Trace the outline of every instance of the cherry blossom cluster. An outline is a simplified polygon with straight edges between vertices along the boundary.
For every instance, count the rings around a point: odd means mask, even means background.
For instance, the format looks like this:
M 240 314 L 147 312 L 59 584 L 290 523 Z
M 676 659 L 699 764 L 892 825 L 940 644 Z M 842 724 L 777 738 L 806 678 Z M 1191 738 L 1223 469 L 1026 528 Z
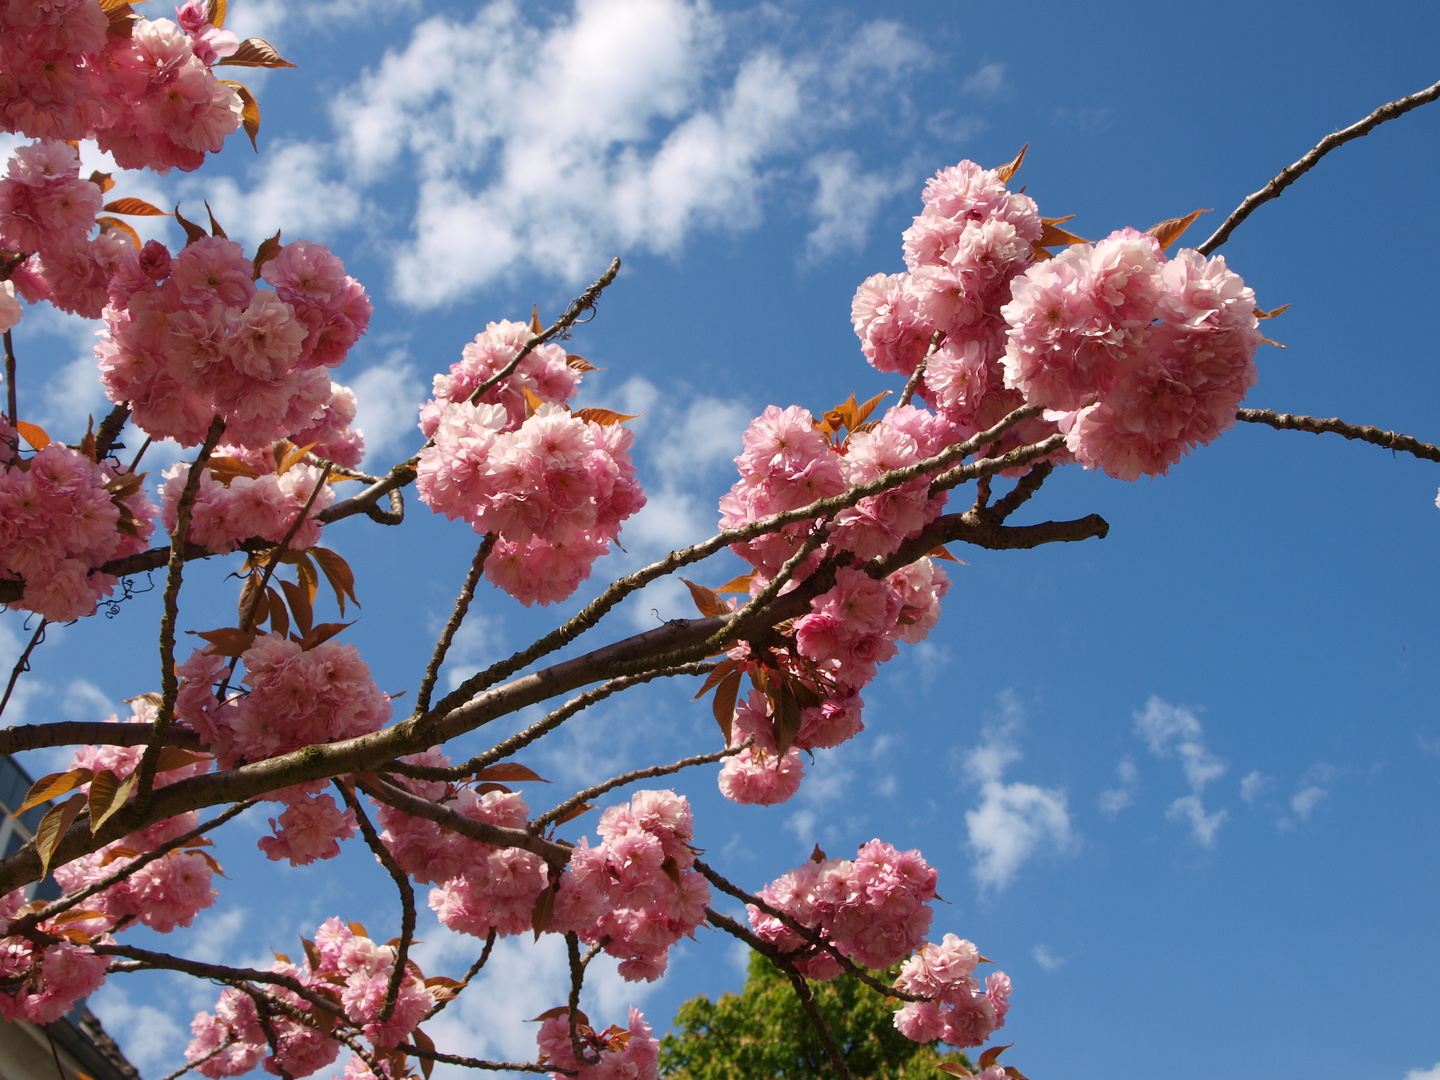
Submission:
M 1095 245 L 1084 244 L 1042 220 L 1032 199 L 1007 189 L 1002 174 L 965 161 L 932 177 L 923 194 L 924 209 L 904 235 L 906 273 L 870 277 L 858 288 L 851 319 L 866 357 L 879 371 L 910 375 L 926 361 L 918 391 L 964 438 L 985 429 L 1024 403 L 1045 405 L 1045 418 L 1027 421 L 1002 438 L 1000 449 L 1063 430 L 1067 449 L 1054 460 L 1073 458 L 1124 480 L 1163 473 L 1195 445 L 1208 443 L 1233 424 L 1235 408 L 1257 379 L 1252 357 L 1260 342 L 1252 291 L 1217 257 L 1209 260 L 1188 248 L 1169 261 L 1156 238 L 1124 228 Z M 1052 260 L 1042 243 L 1071 245 Z
M 393 714 L 389 696 L 380 691 L 355 646 L 327 640 L 309 649 L 276 633 L 258 634 L 242 655 L 244 691 L 218 702 L 214 686 L 228 680 L 230 665 L 226 658 L 198 649 L 177 669 L 182 681 L 175 707 L 175 716 L 191 725 L 224 769 L 241 762 L 254 762 L 306 746 L 350 738 L 379 730 Z
M 277 462 L 269 449 L 257 452 L 221 444 L 216 454 L 227 459 L 228 469 L 203 468 L 193 506 L 187 541 L 217 554 L 231 551 L 248 538 L 257 538 L 280 544 L 309 503 L 310 510 L 288 545 L 290 551 L 303 551 L 319 543 L 321 526 L 316 517 L 334 502 L 334 490 L 326 483 L 314 494 L 324 475 L 319 468 L 303 462 L 290 465 L 284 473 L 277 472 Z M 163 526 L 168 534 L 176 527 L 178 505 L 189 476 L 190 464 L 181 462 L 164 471 L 165 483 L 159 486 Z
M 9 160 L 6 177 L 0 180 L 0 249 L 22 262 L 13 271 L 12 291 L 18 284 L 21 295 L 32 304 L 45 299 L 64 310 L 96 318 L 106 303 L 106 283 L 131 243 L 123 233 L 102 231 L 94 240 L 89 237 L 102 206 L 102 188 L 96 183 L 79 177 L 79 150 L 63 141 L 45 140 L 17 148 Z
M 52 442 L 30 458 L 10 457 L 0 468 L 0 578 L 25 580 L 23 597 L 10 606 L 33 611 L 56 623 L 94 614 L 98 600 L 111 594 L 118 579 L 95 570 L 110 560 L 143 551 L 152 532 L 153 507 L 136 477 L 119 475 L 109 464 L 97 464 L 80 451 Z M 7 456 L 12 452 L 14 433 L 6 424 L 0 435 Z
M 333 917 L 320 926 L 313 942 L 306 942 L 306 960 L 301 967 L 281 958 L 269 970 L 291 976 L 307 988 L 339 1002 L 346 1022 L 357 1029 L 377 1048 L 392 1048 L 407 1038 L 436 1002 L 417 970 L 410 970 L 401 981 L 390 1018 L 382 1020 L 389 983 L 397 959 L 394 947 L 374 943 L 357 924 L 347 924 Z M 299 1079 L 333 1063 L 339 1054 L 340 1043 L 313 1028 L 290 1020 L 277 1010 L 269 1016 L 279 1054 L 273 1057 L 253 998 L 234 988 L 222 992 L 213 1013 L 198 1012 L 191 1024 L 192 1039 L 185 1054 L 201 1074 L 213 1078 L 243 1075 L 261 1064 L 272 1073 L 284 1072 Z M 310 1009 L 310 1003 L 291 990 L 272 986 L 271 992 L 297 1009 Z M 209 1060 L 199 1061 L 229 1040 L 234 1040 Z
M 225 420 L 228 441 L 258 449 L 284 436 L 327 425 L 333 387 L 324 368 L 337 365 L 368 325 L 372 308 L 367 294 L 325 246 L 302 241 L 288 245 L 261 266 L 265 281 L 275 288 L 256 289 L 254 267 L 239 244 L 219 236 L 193 240 L 176 256 L 155 240 L 128 254 L 109 284 L 109 303 L 103 313 L 109 335 L 95 347 L 106 395 L 115 403 L 128 403 L 135 423 L 154 438 L 170 437 L 187 446 L 202 441 L 215 415 Z
M 433 398 L 420 409 L 420 428 L 427 439 L 434 436 L 448 407 L 467 401 L 481 385 L 498 375 L 510 364 L 535 334 L 530 324 L 507 320 L 487 324 L 487 328 L 463 348 L 461 360 L 451 365 L 448 374 L 436 374 L 433 379 Z M 537 346 L 521 361 L 516 370 L 484 393 L 476 404 L 497 404 L 505 407 L 506 419 L 502 429 L 514 431 L 528 416 L 526 390 L 544 403 L 567 404 L 576 394 L 584 365 L 572 365 L 561 345 L 548 343 Z
M 419 883 L 433 883 L 428 904 L 445 926 L 484 939 L 492 930 L 502 937 L 529 932 L 535 903 L 548 881 L 545 863 L 535 854 L 514 848 L 504 848 L 474 840 L 424 819 L 408 815 L 384 803 L 376 803 L 377 819 L 382 828 L 381 839 L 402 869 Z M 436 802 L 469 819 L 507 828 L 524 828 L 529 820 L 529 806 L 517 792 L 492 790 L 481 793 L 468 786 L 455 787 L 441 783 L 411 779 L 404 782 L 417 795 Z M 442 767 L 450 765 L 447 757 L 436 749 L 402 759 L 409 762 Z
M 983 991 L 973 972 L 982 959 L 975 945 L 952 934 L 946 934 L 941 944 L 926 943 L 917 953 L 903 964 L 894 985 L 899 989 L 926 999 L 918 1002 L 907 1002 L 895 1015 L 895 1026 L 905 1037 L 924 1043 L 939 1039 L 960 1047 L 981 1046 L 996 1030 L 1004 1026 L 1011 990 L 1011 980 L 1001 971 L 986 977 Z
M 990 426 L 1025 402 L 1019 393 L 1004 387 L 999 362 L 1005 348 L 1005 325 L 1000 309 L 1010 298 L 1010 281 L 1032 264 L 1045 228 L 1035 202 L 1023 193 L 1009 191 L 999 172 L 964 161 L 931 177 L 922 194 L 923 210 L 903 236 L 906 273 L 873 276 L 860 285 L 852 306 L 852 321 L 867 359 L 878 371 L 912 375 L 938 331 L 942 341 L 927 363 L 918 392 L 955 426 L 958 438 L 966 438 Z M 1051 432 L 1035 420 L 1005 441 L 1033 440 Z
M 85 908 L 111 918 L 111 926 L 136 920 L 161 934 L 190 925 L 197 913 L 211 906 L 219 894 L 211 885 L 217 865 L 201 850 L 203 843 L 171 851 L 85 901 Z M 155 823 L 54 869 L 55 880 L 68 893 L 87 887 L 125 867 L 131 860 L 193 830 L 200 823 L 197 810 Z M 145 747 L 126 747 L 103 744 L 81 747 L 69 767 L 98 773 L 107 769 L 122 781 L 137 770 Z M 201 758 L 158 771 L 153 785 L 158 789 L 210 770 L 210 759 Z M 154 724 L 160 700 L 153 693 L 132 699 L 129 722 Z M 88 783 L 79 789 L 89 792 Z M 109 722 L 118 722 L 113 713 Z
M 560 880 L 549 930 L 575 933 L 588 944 L 603 943 L 604 951 L 620 959 L 619 972 L 627 981 L 654 981 L 665 972 L 670 947 L 691 933 L 705 920 L 705 907 L 711 896 L 708 883 L 694 868 L 693 819 L 688 800 L 669 790 L 636 792 L 629 803 L 608 808 L 597 826 L 602 842 L 593 848 L 582 838 Z
M 180 24 L 164 19 L 140 19 L 113 24 L 98 0 L 56 0 L 44 3 L 5 0 L 0 13 L 0 129 L 32 137 L 66 141 L 94 138 L 124 168 L 151 168 L 163 174 L 174 166 L 187 171 L 197 169 L 208 152 L 218 152 L 227 136 L 241 127 L 243 106 L 239 94 L 214 76 L 209 68 L 220 58 L 234 54 L 240 43 L 235 36 L 210 25 L 201 5 L 193 0 L 178 12 Z
M 1258 377 L 1253 357 L 1261 341 L 1253 293 L 1219 256 L 1209 259 L 1188 248 L 1169 261 L 1155 238 L 1124 228 L 1095 245 L 1074 245 L 1053 259 L 1032 267 L 1014 283 L 1013 300 L 1002 309 L 1010 326 L 1003 364 L 1006 385 L 1021 390 L 1027 401 L 1047 406 L 1046 417 L 1058 423 L 1076 460 L 1126 481 L 1164 473 L 1194 446 L 1208 444 L 1235 423 L 1236 409 Z
M 785 874 L 758 892 L 759 898 L 803 925 L 819 931 L 847 958 L 867 968 L 880 969 L 893 965 L 921 946 L 933 918 L 929 903 L 934 898 L 937 874 L 917 849 L 903 852 L 877 839 L 861 846 L 854 861 L 838 859 L 812 860 Z M 809 949 L 809 943 L 781 920 L 747 904 L 751 926 L 760 937 L 786 953 Z M 844 968 L 826 951 L 796 964 L 806 977 L 823 981 L 836 978 Z
M 658 1055 L 660 1044 L 640 1011 L 632 1006 L 629 1010 L 627 1029 L 614 1026 L 597 1033 L 586 1023 L 577 1023 L 577 1034 L 585 1060 L 577 1060 L 570 1038 L 568 1010 L 561 1008 L 544 1020 L 537 1036 L 541 1063 L 576 1074 L 579 1080 L 656 1080 L 658 1073 Z M 552 1080 L 568 1080 L 567 1073 L 551 1073 Z
M 607 552 L 625 520 L 646 503 L 629 454 L 634 434 L 618 423 L 601 424 L 571 413 L 562 405 L 546 402 L 511 431 L 512 416 L 501 403 L 473 405 L 463 401 L 447 407 L 433 431 L 433 443 L 420 452 L 416 485 L 420 497 L 437 512 L 470 522 L 477 533 L 495 533 L 499 537 L 485 567 L 486 578 L 528 606 L 536 601 L 546 604 L 567 598 L 588 577 L 594 560 Z
M 782 754 L 777 729 L 773 697 L 754 690 L 739 704 L 732 722 L 731 746 L 740 746 L 753 738 L 753 743 L 725 761 L 719 775 L 720 791 L 734 803 L 773 805 L 788 800 L 799 789 L 804 773 L 801 751 L 838 746 L 863 730 L 861 688 L 875 676 L 877 664 L 895 655 L 897 641 L 918 644 L 938 622 L 941 599 L 949 589 L 949 575 L 925 557 L 878 581 L 850 567 L 837 570 L 835 587 L 811 601 L 811 612 L 794 623 L 795 653 L 786 663 L 792 672 L 806 674 L 822 691 L 820 703 L 800 708 L 800 727 Z M 750 650 L 740 647 L 731 656 L 747 657 Z
M 12 1022 L 21 1018 L 42 1026 L 53 1023 L 67 1013 L 77 1001 L 96 991 L 104 982 L 111 961 L 81 944 L 64 939 L 39 947 L 27 937 L 0 936 L 0 981 L 5 988 L 0 994 L 0 1018 Z M 0 898 L 0 935 L 8 935 L 10 924 L 28 911 L 22 890 L 16 890 Z M 62 928 L 47 921 L 40 928 L 54 935 L 63 929 L 87 936 L 91 933 L 103 934 L 105 919 L 92 919 L 79 923 L 69 922 Z

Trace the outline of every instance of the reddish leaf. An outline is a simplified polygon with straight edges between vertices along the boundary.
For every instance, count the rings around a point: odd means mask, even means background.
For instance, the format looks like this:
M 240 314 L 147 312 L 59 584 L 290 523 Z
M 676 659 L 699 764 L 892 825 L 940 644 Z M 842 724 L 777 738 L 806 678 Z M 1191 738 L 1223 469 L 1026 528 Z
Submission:
M 1003 1070 L 1010 1080 L 1029 1080 L 1018 1068 L 1012 1067 L 1005 1067 Z
M 112 213 L 135 216 L 171 216 L 171 215 L 140 198 L 126 197 L 105 204 L 102 210 Z
M 14 426 L 30 447 L 37 452 L 44 449 L 52 441 L 44 429 L 38 425 L 25 421 L 17 421 Z
M 301 640 L 302 650 L 308 651 L 314 648 L 337 635 L 354 623 L 331 623 L 319 623 L 306 633 Z
M 211 225 L 211 236 L 223 239 L 228 239 L 227 235 L 214 216 L 213 211 L 209 206 L 208 201 L 204 202 Z
M 349 921 L 348 925 L 352 932 L 357 935 L 362 937 L 369 938 L 370 936 L 364 925 L 356 921 Z
M 582 803 L 572 808 L 555 820 L 554 824 L 557 826 L 568 822 L 580 816 L 594 808 L 594 804 Z
M 344 558 L 332 550 L 317 546 L 309 550 L 333 589 L 342 617 L 345 610 L 345 601 L 347 596 L 359 607 L 359 603 L 354 591 L 355 580 L 353 572 Z
M 101 189 L 102 194 L 109 191 L 116 185 L 110 173 L 104 173 L 97 171 L 93 171 L 87 179 Z
M 610 426 L 637 418 L 645 414 L 622 414 L 612 410 L 600 408 L 584 408 L 573 413 L 578 418 L 589 423 L 595 423 L 601 426 Z
M 828 857 L 823 850 L 819 846 L 816 842 L 810 860 L 816 863 L 823 863 L 827 861 Z
M 854 422 L 852 428 L 865 423 L 870 415 L 885 397 L 893 391 L 886 390 L 856 407 L 854 414 Z
M 698 700 L 706 694 L 732 672 L 736 670 L 741 662 L 737 660 L 727 660 L 717 664 L 709 674 L 701 688 L 692 699 L 692 702 Z
M 476 780 L 489 781 L 533 781 L 545 783 L 550 783 L 524 765 L 513 762 L 503 762 L 486 768 L 476 775 Z
M 1155 238 L 1163 250 L 1167 248 L 1184 233 L 1199 215 L 1209 211 L 1205 209 L 1197 209 L 1184 217 L 1171 219 L 1160 222 L 1146 231 L 1147 235 Z
M 280 240 L 281 233 L 278 229 L 275 235 L 262 241 L 258 248 L 252 262 L 253 278 L 257 279 L 262 276 L 263 268 L 267 262 L 278 254 L 282 247 Z
M 196 753 L 177 747 L 167 746 L 161 748 L 157 759 L 156 772 L 163 773 L 190 766 L 198 762 L 208 762 L 213 759 L 208 755 Z
M 86 909 L 71 909 L 56 916 L 48 921 L 55 925 L 61 925 L 73 922 L 111 918 L 106 913 Z
M 41 820 L 36 830 L 34 841 L 41 864 L 42 877 L 49 872 L 51 860 L 60 841 L 86 805 L 86 796 L 77 793 L 64 803 L 52 807 Z
M 540 894 L 535 903 L 532 913 L 532 925 L 534 932 L 534 938 L 537 942 L 539 937 L 548 927 L 552 919 L 556 892 L 554 884 L 549 884 Z
M 1256 308 L 1255 313 L 1257 319 L 1261 320 L 1273 318 L 1283 313 L 1291 305 L 1288 303 L 1279 307 L 1266 311 Z
M 538 315 L 538 304 L 532 307 L 532 311 L 531 330 L 532 334 L 537 336 L 542 334 L 544 329 L 541 324 Z
M 526 405 L 526 414 L 527 418 L 535 413 L 544 403 L 542 399 L 528 387 L 522 386 L 523 395 Z
M 498 792 L 508 794 L 512 793 L 512 789 L 503 784 L 495 782 L 485 782 L 477 785 L 475 789 L 476 794 L 482 796 L 491 792 Z
M 571 369 L 583 374 L 591 371 L 604 370 L 590 363 L 582 357 L 575 354 L 567 354 L 566 359 L 567 364 Z
M 283 636 L 288 636 L 290 629 L 290 623 L 285 604 L 280 595 L 272 585 L 266 589 L 269 615 L 272 631 Z
M 731 613 L 731 609 L 728 603 L 711 590 L 686 579 L 680 578 L 687 586 L 698 609 L 703 616 L 711 617 Z
M 802 725 L 801 709 L 798 701 L 788 688 L 782 686 L 772 697 L 774 708 L 774 725 L 778 754 L 781 758 L 792 744 Z
M 318 947 L 314 941 L 307 939 L 302 936 L 301 939 L 303 948 L 312 972 L 318 972 L 321 968 L 323 963 L 323 959 Z
M 217 61 L 216 66 L 245 66 L 271 68 L 280 68 L 295 67 L 295 64 L 283 60 L 269 43 L 259 38 L 249 38 L 242 41 L 234 54 Z
M 945 546 L 942 545 L 928 553 L 928 557 L 944 561 L 954 562 L 964 566 L 969 564 L 951 554 Z
M 107 29 L 110 34 L 130 39 L 133 33 L 134 24 L 140 17 L 128 3 L 120 3 L 102 4 L 102 9 L 106 12 L 109 22 Z
M 983 1071 L 989 1068 L 1001 1055 L 1006 1050 L 1012 1047 L 1014 1043 L 998 1046 L 993 1046 L 987 1049 L 983 1052 L 978 1060 L 979 1068 Z
M 79 768 L 63 773 L 48 774 L 33 783 L 24 802 L 16 809 L 15 816 L 21 814 L 32 807 L 73 790 L 92 780 L 94 774 L 90 769 Z
M 207 234 L 203 228 L 185 218 L 179 211 L 177 203 L 173 215 L 187 234 L 187 245 L 207 238 Z
M 733 733 L 732 728 L 736 702 L 741 682 L 741 671 L 734 670 L 722 680 L 716 691 L 712 706 L 713 713 L 725 739 L 726 746 L 731 745 Z
M 261 587 L 262 575 L 258 572 L 251 572 L 246 578 L 237 602 L 237 615 L 241 624 L 256 627 L 268 617 L 268 597 Z
M 1041 246 L 1048 247 L 1060 245 L 1070 245 L 1089 242 L 1084 238 L 1050 223 L 1045 223 L 1041 238 L 1038 242 Z
M 133 772 L 122 780 L 117 779 L 114 773 L 109 770 L 101 770 L 91 782 L 88 801 L 92 835 L 115 813 L 124 807 L 138 780 L 138 772 Z
M 125 236 L 135 248 L 139 249 L 143 247 L 143 243 L 139 235 L 132 226 L 116 217 L 108 216 L 99 216 L 95 220 L 102 234 L 110 232 L 118 232 Z
M 259 473 L 253 466 L 239 459 L 221 455 L 211 457 L 208 461 L 206 466 L 215 480 L 228 487 L 231 481 L 237 476 L 258 477 Z
M 225 85 L 230 86 L 241 100 L 242 108 L 242 125 L 254 148 L 258 153 L 258 145 L 256 140 L 260 126 L 260 111 L 258 102 L 246 86 L 234 80 L 218 80 Z M 278 65 L 248 65 L 252 66 L 276 66 Z M 219 64 L 224 64 L 228 60 L 220 60 Z M 295 66 L 289 64 L 279 66 Z
M 301 447 L 286 443 L 281 444 L 287 448 L 277 461 L 277 467 L 276 472 L 283 475 L 296 465 L 302 462 L 314 447 L 314 442 Z
M 714 590 L 717 594 L 732 593 L 748 595 L 756 573 L 752 571 L 735 578 Z
M 1015 158 L 1007 164 L 999 167 L 995 170 L 1000 180 L 1008 186 L 1010 180 L 1020 167 L 1025 157 L 1028 147 L 1028 141 Z
M 549 1019 L 561 1016 L 567 1016 L 569 1012 L 568 1006 L 557 1006 L 544 1012 L 531 1020 L 530 1022 L 542 1022 Z M 587 1014 L 577 1009 L 575 1013 L 577 1024 L 590 1025 Z
M 239 657 L 252 646 L 256 635 L 256 630 L 241 631 L 237 628 L 222 628 L 211 631 L 203 632 L 186 631 L 200 637 L 209 643 L 204 651 L 206 655 L 214 655 L 232 657 Z
M 227 0 L 206 0 L 206 19 L 218 29 L 223 28 L 227 13 Z
M 428 1035 L 418 1028 L 413 1029 L 410 1036 L 416 1046 L 431 1052 L 435 1052 L 435 1045 Z M 428 1057 L 421 1057 L 417 1055 L 422 1073 L 425 1080 L 429 1080 L 435 1063 L 433 1059 Z
M 313 624 L 313 610 L 307 592 L 302 586 L 281 580 L 280 585 L 288 602 L 296 626 L 302 636 L 309 635 Z
M 954 1061 L 942 1061 L 938 1062 L 936 1067 L 949 1075 L 966 1080 L 973 1077 L 972 1073 L 959 1063 Z

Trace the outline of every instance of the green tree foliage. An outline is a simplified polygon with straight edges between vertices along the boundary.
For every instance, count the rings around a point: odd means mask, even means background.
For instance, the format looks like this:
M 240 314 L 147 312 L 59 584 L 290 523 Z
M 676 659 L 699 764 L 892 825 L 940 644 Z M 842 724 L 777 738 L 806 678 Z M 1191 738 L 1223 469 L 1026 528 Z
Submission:
M 676 1015 L 676 1031 L 663 1037 L 660 1053 L 660 1074 L 669 1080 L 834 1080 L 836 1074 L 787 977 L 760 955 L 752 952 L 745 986 L 741 994 L 724 993 L 716 1003 L 702 995 L 684 1003 Z M 963 1053 L 938 1055 L 935 1044 L 915 1044 L 893 1028 L 892 1013 L 899 1004 L 855 979 L 843 977 L 828 983 L 809 984 L 855 1080 L 947 1080 L 937 1067 L 941 1061 L 952 1061 L 973 1068 Z M 894 970 L 876 974 L 887 983 L 895 976 Z

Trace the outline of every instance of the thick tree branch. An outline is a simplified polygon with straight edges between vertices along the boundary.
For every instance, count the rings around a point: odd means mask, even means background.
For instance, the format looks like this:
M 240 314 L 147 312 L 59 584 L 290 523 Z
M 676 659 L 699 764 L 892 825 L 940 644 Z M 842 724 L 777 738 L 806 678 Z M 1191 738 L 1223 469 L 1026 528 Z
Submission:
M 1440 81 L 1428 88 L 1384 105 L 1359 122 L 1327 136 L 1297 161 L 1284 169 L 1263 188 L 1246 197 L 1212 236 L 1195 249 L 1202 255 L 1209 255 L 1226 241 L 1234 230 L 1259 206 L 1277 197 L 1298 178 L 1317 164 L 1325 155 L 1345 143 L 1365 135 L 1381 123 L 1394 119 L 1419 106 L 1440 98 Z
M 1322 418 L 1263 410 L 1237 409 L 1237 419 L 1244 422 L 1267 425 L 1279 430 L 1293 430 L 1314 433 L 1336 433 L 1347 439 L 1367 442 L 1396 451 L 1406 452 L 1424 460 L 1440 462 L 1440 447 L 1422 442 L 1410 436 L 1368 425 L 1350 424 L 1336 417 Z
M 102 461 L 109 455 L 125 424 L 129 418 L 130 412 L 128 405 L 122 403 L 114 407 L 101 423 L 95 435 L 95 460 Z
M 100 744 L 118 746 L 146 745 L 153 733 L 153 725 L 141 723 L 63 722 L 17 726 L 0 729 L 0 754 L 14 754 L 22 751 L 67 745 Z M 172 726 L 166 733 L 164 745 L 199 751 L 201 746 L 198 734 L 191 730 Z

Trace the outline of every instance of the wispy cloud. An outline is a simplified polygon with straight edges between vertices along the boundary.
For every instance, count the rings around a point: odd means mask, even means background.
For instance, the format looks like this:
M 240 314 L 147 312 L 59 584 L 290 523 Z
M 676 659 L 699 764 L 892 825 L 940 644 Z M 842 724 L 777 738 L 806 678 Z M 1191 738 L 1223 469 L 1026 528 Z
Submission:
M 1068 957 L 1056 955 L 1046 944 L 1036 944 L 1031 951 L 1032 957 L 1039 966 L 1046 971 L 1055 971 L 1068 961 Z
M 1099 808 L 1104 816 L 1113 820 L 1124 809 L 1133 804 L 1135 791 L 1139 784 L 1139 769 L 1128 755 L 1118 763 L 1116 770 L 1120 782 L 1117 787 L 1103 791 L 1098 798 Z
M 1340 776 L 1340 770 L 1326 762 L 1317 762 L 1309 767 L 1299 783 L 1289 802 L 1290 813 L 1277 820 L 1277 828 L 1282 832 L 1287 832 L 1308 820 L 1314 811 L 1331 793 L 1330 785 Z
M 1248 803 L 1253 803 L 1266 790 L 1273 784 L 1273 778 L 1265 775 L 1260 770 L 1254 770 L 1241 779 L 1241 797 Z
M 966 814 L 969 845 L 977 857 L 973 872 L 982 889 L 1002 890 L 1012 882 L 1022 865 L 1037 853 L 1047 850 L 1062 852 L 1074 847 L 1079 837 L 1073 832 L 1065 792 L 1020 782 L 1003 783 L 1004 771 L 1022 757 L 1017 742 L 1024 718 L 1022 706 L 1013 692 L 1007 691 L 998 697 L 999 712 L 986 720 L 980 743 L 965 754 L 963 765 L 967 779 L 979 787 L 980 802 Z
M 1201 797 L 1206 786 L 1227 771 L 1229 763 L 1212 754 L 1205 745 L 1203 727 L 1190 709 L 1170 704 L 1157 696 L 1151 696 L 1144 711 L 1134 713 L 1135 732 L 1147 745 L 1152 754 L 1161 759 L 1178 756 L 1192 794 L 1175 799 L 1166 813 L 1166 819 L 1188 821 L 1194 840 L 1205 848 L 1213 847 L 1220 827 L 1229 816 L 1224 809 L 1209 814 L 1205 812 Z
M 962 88 L 963 93 L 979 97 L 993 97 L 1003 92 L 1005 64 L 991 63 L 982 66 L 963 83 Z
M 1405 1076 L 1404 1080 L 1440 1080 L 1440 1063 L 1438 1063 L 1429 1069 L 1423 1069 L 1419 1068 L 1411 1069 Z

